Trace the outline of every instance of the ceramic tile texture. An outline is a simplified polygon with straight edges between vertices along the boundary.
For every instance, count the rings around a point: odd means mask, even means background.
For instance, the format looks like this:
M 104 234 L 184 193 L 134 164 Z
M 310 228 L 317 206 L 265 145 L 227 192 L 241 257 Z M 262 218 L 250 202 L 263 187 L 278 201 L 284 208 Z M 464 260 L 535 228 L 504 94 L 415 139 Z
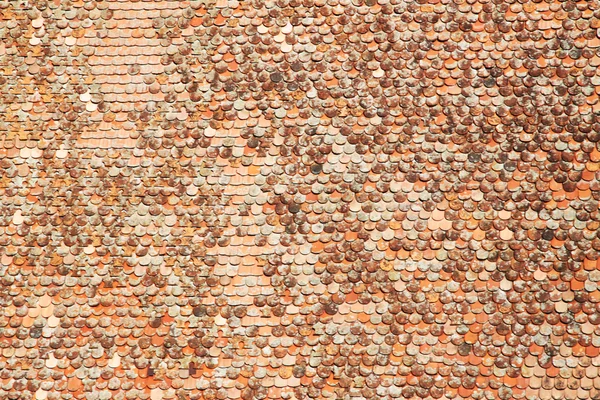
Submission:
M 0 400 L 209 399 L 600 399 L 600 202 L 600 1 L 443 0 L 59 1 L 0 1 Z

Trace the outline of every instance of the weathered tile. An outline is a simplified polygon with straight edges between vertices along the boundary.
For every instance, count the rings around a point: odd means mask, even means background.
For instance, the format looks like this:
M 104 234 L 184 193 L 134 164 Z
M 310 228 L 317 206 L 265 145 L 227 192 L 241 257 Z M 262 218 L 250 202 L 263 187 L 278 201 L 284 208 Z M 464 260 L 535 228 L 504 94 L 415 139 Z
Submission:
M 598 360 L 600 215 L 599 6 L 593 2 L 390 2 L 369 0 L 201 1 L 111 1 L 76 2 L 0 2 L 0 302 L 0 399 L 108 399 L 501 398 L 595 398 L 599 396 Z

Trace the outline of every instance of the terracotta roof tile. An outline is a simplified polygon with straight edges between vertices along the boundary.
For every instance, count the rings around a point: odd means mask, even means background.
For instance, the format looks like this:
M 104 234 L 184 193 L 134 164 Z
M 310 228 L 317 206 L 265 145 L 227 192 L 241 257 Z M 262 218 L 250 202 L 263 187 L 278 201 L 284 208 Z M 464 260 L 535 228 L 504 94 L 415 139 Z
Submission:
M 600 188 L 600 74 L 600 8 L 596 2 L 500 1 L 409 2 L 364 0 L 146 1 L 0 2 L 0 338 L 0 399 L 198 399 L 413 398 L 586 399 L 599 397 L 598 340 Z

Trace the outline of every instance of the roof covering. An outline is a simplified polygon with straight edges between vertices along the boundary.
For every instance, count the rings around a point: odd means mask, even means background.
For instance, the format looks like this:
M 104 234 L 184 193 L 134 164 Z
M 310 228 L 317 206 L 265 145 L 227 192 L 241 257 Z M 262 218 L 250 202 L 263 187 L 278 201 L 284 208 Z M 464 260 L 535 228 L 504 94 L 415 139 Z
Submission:
M 600 103 L 600 2 L 592 1 L 437 0 L 59 1 L 0 1 L 0 398 L 9 400 L 208 399 L 590 399 L 600 397 L 600 263 Z

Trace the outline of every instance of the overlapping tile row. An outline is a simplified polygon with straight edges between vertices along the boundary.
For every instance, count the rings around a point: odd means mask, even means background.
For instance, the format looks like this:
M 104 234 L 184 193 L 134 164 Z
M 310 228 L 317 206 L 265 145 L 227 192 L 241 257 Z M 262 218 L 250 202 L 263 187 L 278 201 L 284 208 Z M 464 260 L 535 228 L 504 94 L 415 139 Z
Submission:
M 600 3 L 593 1 L 377 1 L 373 0 L 49 1 L 0 1 L 0 399 L 407 399 L 587 399 L 600 397 L 600 263 L 600 171 Z

